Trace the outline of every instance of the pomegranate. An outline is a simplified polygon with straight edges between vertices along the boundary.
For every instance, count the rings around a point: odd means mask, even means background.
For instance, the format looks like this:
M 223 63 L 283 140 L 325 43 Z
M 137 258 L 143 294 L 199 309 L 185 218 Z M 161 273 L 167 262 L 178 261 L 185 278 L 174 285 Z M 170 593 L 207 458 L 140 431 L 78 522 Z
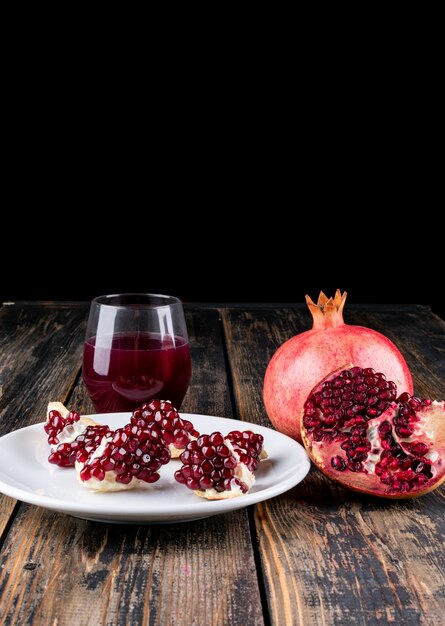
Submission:
M 345 324 L 343 320 L 343 310 L 347 294 L 337 290 L 334 298 L 328 298 L 321 292 L 316 305 L 308 295 L 306 301 L 313 317 L 313 328 L 303 332 L 286 341 L 275 353 L 268 364 L 264 377 L 263 396 L 266 412 L 276 429 L 300 441 L 300 416 L 306 398 L 316 383 L 334 370 L 350 362 L 361 367 L 373 367 L 395 382 L 400 393 L 404 392 L 413 393 L 413 387 L 411 375 L 404 358 L 397 347 L 386 337 L 377 331 L 364 327 Z
M 44 429 L 48 436 L 48 442 L 51 446 L 60 443 L 59 437 L 58 437 L 67 426 L 76 424 L 80 419 L 80 414 L 74 411 L 69 411 L 61 402 L 50 402 L 48 405 L 46 420 L 44 425 Z M 77 425 L 78 427 L 82 427 L 83 423 Z
M 422 400 L 405 392 L 398 397 L 396 384 L 371 368 L 361 368 L 356 366 L 333 373 L 318 384 L 309 395 L 304 405 L 301 428 L 303 442 L 310 457 L 317 467 L 330 478 L 350 489 L 364 493 L 389 498 L 409 498 L 419 496 L 436 488 L 445 480 L 445 402 Z
M 77 453 L 82 450 L 91 453 L 99 444 L 103 436 L 111 432 L 108 426 L 99 424 L 89 417 L 80 417 L 79 413 L 68 410 L 61 402 L 50 402 L 48 406 L 47 417 L 44 427 L 51 449 L 48 461 L 61 467 L 74 467 Z
M 205 434 L 188 443 L 186 449 L 180 456 L 183 466 L 173 474 L 176 480 L 195 492 L 198 496 L 210 499 L 225 499 L 240 496 L 248 492 L 255 482 L 254 470 L 257 466 L 261 455 L 263 440 L 262 435 L 246 431 L 246 435 L 238 431 L 233 431 L 225 437 L 219 432 L 214 432 L 209 435 Z
M 67 441 L 59 444 L 53 448 L 48 458 L 48 461 L 61 467 L 74 467 L 77 460 L 81 454 L 83 458 L 93 453 L 100 444 L 104 436 L 108 435 L 111 431 L 107 425 L 100 425 L 96 425 L 83 427 L 82 432 L 71 441 Z
M 260 434 L 248 430 L 244 431 L 235 430 L 228 433 L 226 437 L 230 442 L 240 458 L 240 461 L 248 467 L 250 471 L 254 472 L 257 468 L 260 460 L 267 458 L 267 454 L 263 447 L 264 437 Z
M 162 436 L 170 451 L 172 458 L 178 458 L 190 440 L 195 439 L 199 436 L 199 432 L 195 430 L 193 425 L 190 421 L 183 419 L 170 401 L 156 399 L 148 403 L 144 404 L 133 412 L 130 420 L 132 424 L 136 424 L 142 427 L 154 422 L 160 425 L 162 430 Z
M 91 454 L 79 452 L 75 464 L 78 480 L 90 489 L 96 491 L 119 491 L 133 488 L 142 482 L 151 483 L 156 482 L 160 477 L 159 471 L 161 467 L 169 462 L 171 457 L 170 453 L 162 438 L 161 427 L 157 424 L 152 424 L 145 428 L 130 423 L 123 427 L 119 428 L 102 438 L 100 444 Z

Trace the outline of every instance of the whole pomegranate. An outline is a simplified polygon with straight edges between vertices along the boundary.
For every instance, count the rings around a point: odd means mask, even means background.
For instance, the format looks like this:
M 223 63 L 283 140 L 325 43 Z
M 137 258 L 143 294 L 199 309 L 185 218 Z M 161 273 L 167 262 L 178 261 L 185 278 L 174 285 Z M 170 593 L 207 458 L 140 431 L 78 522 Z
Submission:
M 302 436 L 305 447 L 314 464 L 331 479 L 352 490 L 385 498 L 409 498 L 422 495 L 438 487 L 445 479 L 445 402 L 422 400 L 405 392 L 398 397 L 395 383 L 387 380 L 384 374 L 369 368 L 352 367 L 341 371 L 336 371 L 319 383 L 309 395 L 304 405 L 302 421 Z
M 300 416 L 305 400 L 316 383 L 334 370 L 351 362 L 360 367 L 370 367 L 382 372 L 397 385 L 399 392 L 413 393 L 412 377 L 404 358 L 397 347 L 388 338 L 374 330 L 365 327 L 345 324 L 343 320 L 343 310 L 347 294 L 337 290 L 334 298 L 328 298 L 321 291 L 316 305 L 308 295 L 306 301 L 313 317 L 313 328 L 301 333 L 288 340 L 274 354 L 266 369 L 263 390 L 263 399 L 268 416 L 277 430 L 301 442 L 300 425 Z

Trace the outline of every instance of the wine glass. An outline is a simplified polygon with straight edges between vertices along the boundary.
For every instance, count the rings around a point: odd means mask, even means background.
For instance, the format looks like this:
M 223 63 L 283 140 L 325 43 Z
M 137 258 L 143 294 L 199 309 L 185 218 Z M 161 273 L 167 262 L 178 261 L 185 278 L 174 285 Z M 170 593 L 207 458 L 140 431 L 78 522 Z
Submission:
M 179 411 L 191 379 L 191 358 L 186 324 L 182 302 L 174 296 L 154 294 L 128 293 L 98 296 L 91 301 L 85 341 L 82 373 L 84 382 L 97 413 L 131 411 L 154 398 L 170 400 Z

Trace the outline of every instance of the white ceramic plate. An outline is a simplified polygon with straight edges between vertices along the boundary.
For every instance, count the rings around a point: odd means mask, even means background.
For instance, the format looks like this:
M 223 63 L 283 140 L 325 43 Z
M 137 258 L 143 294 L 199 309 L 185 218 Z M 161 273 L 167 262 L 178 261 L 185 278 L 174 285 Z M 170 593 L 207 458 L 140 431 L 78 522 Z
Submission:
M 73 516 L 96 521 L 126 523 L 174 523 L 203 518 L 241 508 L 276 496 L 290 489 L 302 480 L 309 471 L 310 461 L 303 447 L 292 439 L 272 429 L 228 418 L 191 414 L 180 414 L 190 420 L 200 433 L 220 431 L 224 434 L 236 429 L 243 430 L 250 429 L 263 434 L 268 458 L 261 462 L 256 472 L 256 483 L 246 495 L 225 500 L 209 501 L 197 496 L 190 490 L 175 481 L 174 473 L 182 464 L 176 459 L 160 469 L 161 477 L 158 482 L 128 491 L 109 493 L 93 493 L 77 482 L 74 468 L 62 468 L 48 463 L 49 446 L 42 424 L 33 425 L 10 433 L 0 438 L 0 492 L 19 500 Z M 109 425 L 112 429 L 120 427 L 129 422 L 130 413 L 112 413 L 91 416 L 97 421 Z

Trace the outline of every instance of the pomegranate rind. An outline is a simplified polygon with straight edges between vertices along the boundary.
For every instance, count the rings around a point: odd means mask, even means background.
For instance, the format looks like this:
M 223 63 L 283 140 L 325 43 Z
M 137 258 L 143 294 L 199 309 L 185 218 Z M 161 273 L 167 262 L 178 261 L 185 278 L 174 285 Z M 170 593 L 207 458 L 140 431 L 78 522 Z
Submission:
M 171 457 L 172 459 L 179 458 L 181 454 L 185 449 L 186 448 L 181 448 L 179 449 L 174 446 L 174 444 L 169 444 L 168 447 L 171 454 Z
M 417 412 L 413 427 L 413 433 L 407 437 L 398 436 L 394 427 L 391 431 L 392 437 L 409 459 L 414 459 L 416 463 L 430 463 L 428 468 L 431 475 L 422 485 L 414 485 L 410 491 L 402 492 L 392 489 L 391 485 L 383 484 L 375 470 L 380 461 L 383 448 L 382 439 L 379 433 L 379 426 L 385 422 L 394 425 L 394 420 L 403 405 L 399 402 L 391 402 L 387 409 L 379 416 L 366 422 L 366 440 L 371 442 L 371 448 L 363 462 L 363 471 L 352 471 L 348 469 L 338 470 L 331 466 L 331 460 L 338 455 L 342 460 L 344 453 L 337 440 L 330 440 L 328 436 L 318 441 L 314 440 L 304 424 L 305 409 L 301 415 L 301 439 L 313 464 L 332 481 L 352 491 L 388 499 L 409 499 L 419 497 L 436 489 L 445 481 L 445 402 L 434 401 Z M 335 379 L 343 370 L 338 369 L 317 384 L 309 395 L 308 399 L 321 390 L 325 382 Z M 413 448 L 420 440 L 428 449 L 423 457 L 412 453 Z M 397 480 L 396 470 L 390 477 Z
M 334 298 L 328 298 L 321 292 L 317 305 L 308 296 L 307 303 L 313 318 L 313 328 L 297 334 L 281 345 L 272 356 L 266 368 L 263 384 L 263 400 L 265 409 L 270 420 L 277 430 L 301 442 L 300 417 L 304 403 L 314 385 L 348 360 L 364 368 L 371 366 L 378 371 L 384 372 L 389 379 L 395 382 L 400 393 L 405 391 L 412 395 L 413 391 L 412 377 L 404 356 L 395 344 L 386 336 L 370 328 L 343 323 L 343 316 L 346 294 L 338 290 Z

